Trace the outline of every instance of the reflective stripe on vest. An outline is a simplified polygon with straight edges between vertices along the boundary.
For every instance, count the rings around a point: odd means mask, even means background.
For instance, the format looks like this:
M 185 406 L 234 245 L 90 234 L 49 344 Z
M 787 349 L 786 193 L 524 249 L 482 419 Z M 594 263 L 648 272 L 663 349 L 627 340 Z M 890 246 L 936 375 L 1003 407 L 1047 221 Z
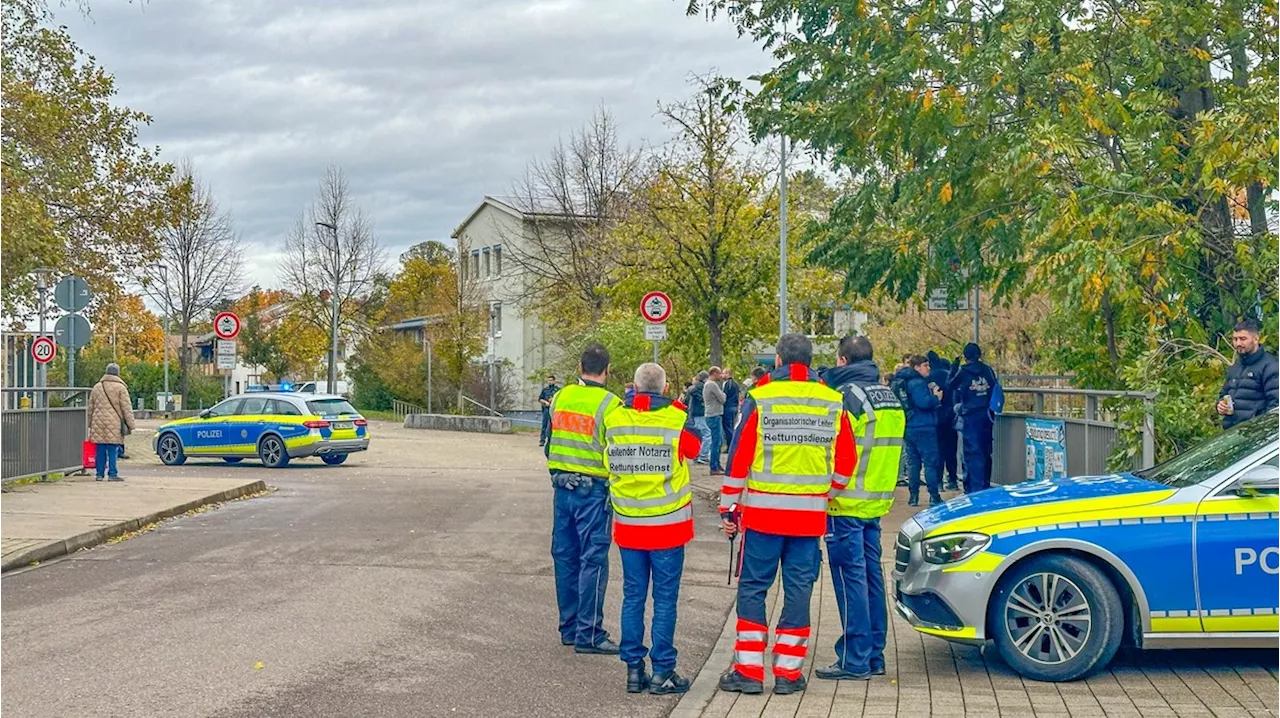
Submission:
M 831 486 L 834 464 L 833 458 L 835 441 L 843 408 L 843 398 L 839 393 L 817 382 L 791 381 L 777 381 L 755 388 L 750 392 L 758 411 L 756 452 L 746 486 L 749 491 L 788 496 L 795 495 L 821 497 L 824 502 Z M 754 493 L 748 499 L 748 506 L 760 506 L 762 502 Z
M 895 399 L 892 404 L 883 401 L 878 411 L 867 392 L 856 384 L 850 384 L 845 387 L 861 401 L 864 413 L 855 419 L 853 428 L 858 448 L 857 470 L 845 490 L 833 492 L 827 513 L 837 516 L 848 516 L 867 519 L 878 518 L 888 513 L 891 507 L 900 464 L 905 428 L 905 413 Z
M 604 388 L 585 385 L 569 385 L 556 394 L 551 407 L 552 430 L 548 449 L 548 469 L 600 477 L 608 477 L 604 457 L 603 430 L 606 415 L 620 404 L 620 400 Z
M 606 449 L 604 453 L 610 478 L 610 493 L 617 522 L 621 524 L 652 526 L 680 523 L 692 519 L 691 507 L 692 496 L 688 464 L 680 459 L 680 445 L 682 430 L 687 418 L 686 412 L 672 405 L 653 411 L 643 411 L 622 407 L 608 414 L 605 420 Z

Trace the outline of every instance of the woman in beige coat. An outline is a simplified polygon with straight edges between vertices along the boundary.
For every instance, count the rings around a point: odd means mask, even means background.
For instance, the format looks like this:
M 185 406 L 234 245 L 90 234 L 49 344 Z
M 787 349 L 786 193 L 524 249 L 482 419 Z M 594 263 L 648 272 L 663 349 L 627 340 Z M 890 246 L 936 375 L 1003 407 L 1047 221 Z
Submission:
M 90 392 L 88 404 L 88 440 L 96 444 L 96 480 L 103 481 L 105 470 L 110 481 L 121 481 L 117 471 L 117 457 L 123 448 L 125 433 L 131 433 L 136 427 L 126 383 L 119 377 L 119 364 L 112 363 L 107 366 L 106 373 Z

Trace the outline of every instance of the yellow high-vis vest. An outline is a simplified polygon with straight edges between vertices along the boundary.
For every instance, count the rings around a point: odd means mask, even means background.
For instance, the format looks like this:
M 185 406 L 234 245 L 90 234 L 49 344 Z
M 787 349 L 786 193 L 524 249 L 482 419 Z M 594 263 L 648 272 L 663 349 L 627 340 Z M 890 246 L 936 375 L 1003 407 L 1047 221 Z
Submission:
M 763 492 L 772 496 L 747 496 L 748 506 L 753 509 L 778 509 L 825 512 L 834 472 L 834 447 L 843 408 L 843 398 L 838 392 L 816 381 L 771 381 L 749 391 L 758 411 L 756 451 L 746 485 L 748 492 Z
M 888 513 L 891 507 L 903 448 L 903 438 L 905 431 L 905 412 L 891 389 L 879 384 L 860 385 L 851 383 L 840 388 L 852 393 L 862 404 L 862 414 L 853 418 L 853 429 L 858 449 L 858 461 L 855 475 L 844 490 L 834 492 L 828 506 L 829 515 L 870 519 L 882 517 Z
M 548 466 L 549 470 L 607 478 L 608 472 L 604 457 L 604 421 L 607 414 L 621 405 L 620 400 L 605 388 L 574 383 L 562 389 L 553 398 L 551 409 L 552 430 L 548 448 Z
M 627 548 L 652 548 L 682 545 L 692 536 L 691 526 L 684 526 L 692 521 L 692 497 L 688 464 L 681 459 L 681 434 L 687 418 L 686 412 L 673 406 L 650 411 L 641 411 L 623 406 L 608 413 L 605 418 L 606 451 L 605 456 L 610 476 L 610 492 L 614 511 L 615 539 L 620 546 Z

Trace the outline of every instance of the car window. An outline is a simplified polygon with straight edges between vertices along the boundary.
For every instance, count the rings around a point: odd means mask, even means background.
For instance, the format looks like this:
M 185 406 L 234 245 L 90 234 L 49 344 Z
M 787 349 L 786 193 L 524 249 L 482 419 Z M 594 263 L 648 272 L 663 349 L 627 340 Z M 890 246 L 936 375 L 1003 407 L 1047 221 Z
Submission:
M 237 412 L 237 408 L 243 400 L 239 398 L 232 398 L 224 401 L 216 405 L 209 410 L 211 417 L 224 417 L 233 415 Z
M 307 402 L 308 409 L 314 414 L 321 415 L 357 414 L 356 411 L 346 399 L 335 398 L 331 399 L 324 399 L 312 400 Z
M 1280 440 L 1280 429 L 1274 416 L 1267 415 L 1248 421 L 1200 443 L 1162 464 L 1137 472 L 1141 478 L 1178 488 L 1195 485 L 1210 478 L 1257 451 Z
M 271 405 L 271 413 L 277 415 L 296 416 L 300 416 L 301 412 L 290 402 L 283 400 L 272 400 Z
M 260 415 L 266 413 L 266 407 L 269 399 L 261 397 L 253 397 L 244 399 L 242 404 L 236 413 L 239 415 Z

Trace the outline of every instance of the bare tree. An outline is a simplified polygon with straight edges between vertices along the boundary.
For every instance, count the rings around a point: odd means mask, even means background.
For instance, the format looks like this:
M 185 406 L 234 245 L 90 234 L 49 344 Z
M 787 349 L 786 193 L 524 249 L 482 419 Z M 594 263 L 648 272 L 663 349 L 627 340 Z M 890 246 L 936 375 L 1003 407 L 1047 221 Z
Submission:
M 589 318 L 594 325 L 607 307 L 606 287 L 616 262 L 609 241 L 610 234 L 625 205 L 640 170 L 642 152 L 620 144 L 615 120 L 605 108 L 599 108 L 588 123 L 558 143 L 547 157 L 531 161 L 523 178 L 513 187 L 514 201 L 526 216 L 522 236 L 503 238 L 508 259 L 523 275 L 523 284 L 514 289 L 523 305 L 563 330 L 565 321 L 574 316 Z M 565 302 L 578 305 L 582 312 L 567 311 Z
M 284 241 L 284 256 L 279 265 L 283 284 L 296 298 L 293 308 L 310 323 L 328 333 L 332 322 L 332 293 L 337 295 L 339 336 L 346 332 L 351 343 L 368 333 L 366 305 L 384 263 L 384 256 L 364 212 L 353 200 L 345 174 L 340 167 L 330 165 L 319 185 L 315 203 L 296 219 Z
M 244 246 L 235 232 L 230 214 L 221 210 L 210 187 L 197 176 L 190 161 L 185 161 L 175 172 L 172 183 L 184 189 L 171 220 L 160 232 L 159 262 L 141 269 L 140 285 L 147 295 L 162 306 L 164 312 L 176 320 L 181 338 L 181 348 L 179 352 L 180 388 L 185 408 L 189 388 L 188 347 L 192 325 L 241 290 Z

